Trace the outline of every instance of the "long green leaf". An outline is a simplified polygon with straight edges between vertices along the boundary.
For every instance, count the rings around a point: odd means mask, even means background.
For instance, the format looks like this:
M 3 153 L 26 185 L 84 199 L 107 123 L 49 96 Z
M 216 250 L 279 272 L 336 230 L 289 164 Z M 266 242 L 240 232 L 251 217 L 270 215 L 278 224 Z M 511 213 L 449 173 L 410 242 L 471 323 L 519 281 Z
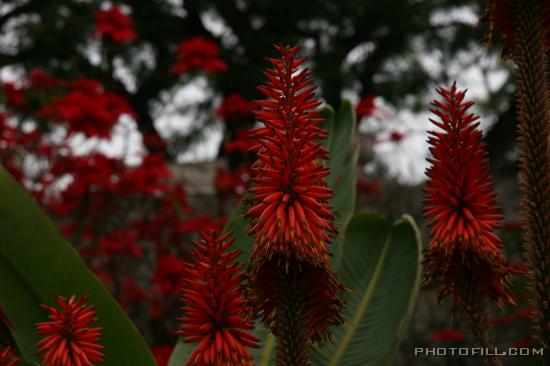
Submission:
M 91 271 L 87 267 L 74 249 L 59 233 L 52 222 L 4 169 L 0 168 L 0 306 L 14 326 L 12 333 L 21 353 L 27 361 L 38 362 L 35 345 L 39 338 L 34 329 L 34 324 L 39 321 L 47 321 L 47 316 L 40 308 L 41 303 L 53 305 L 55 293 L 66 297 L 75 294 L 79 296 L 90 295 L 89 303 L 95 305 L 99 319 L 98 324 L 104 329 L 101 342 L 105 347 L 105 366 L 133 365 L 152 366 L 156 364 L 144 340 L 117 303 Z
M 354 215 L 347 229 L 340 277 L 346 287 L 351 288 L 351 292 L 347 294 L 348 305 L 345 311 L 345 317 L 349 324 L 342 327 L 334 328 L 334 342 L 313 354 L 314 365 L 325 366 L 378 366 L 390 364 L 399 346 L 413 311 L 418 291 L 420 274 L 419 258 L 421 247 L 420 237 L 413 221 L 410 217 L 405 217 L 392 226 L 384 216 L 370 213 L 359 213 Z
M 355 113 L 351 102 L 347 100 L 343 100 L 334 121 L 334 126 L 329 132 L 328 142 L 330 175 L 327 180 L 330 185 L 334 187 L 336 181 L 347 169 L 348 165 L 346 164 L 349 160 L 350 152 L 355 133 Z

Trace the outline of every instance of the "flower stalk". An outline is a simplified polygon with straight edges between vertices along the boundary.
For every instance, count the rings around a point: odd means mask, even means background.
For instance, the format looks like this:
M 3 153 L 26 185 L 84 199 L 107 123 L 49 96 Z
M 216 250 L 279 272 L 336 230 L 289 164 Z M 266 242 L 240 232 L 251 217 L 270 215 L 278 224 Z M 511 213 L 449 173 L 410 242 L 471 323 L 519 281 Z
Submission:
M 520 186 L 523 196 L 522 202 L 526 256 L 532 267 L 532 289 L 536 296 L 536 324 L 541 336 L 541 341 L 545 347 L 545 364 L 550 364 L 550 283 L 550 136 L 550 94 L 548 88 L 547 58 L 545 53 L 541 12 L 542 1 L 532 0 L 518 0 L 516 4 L 515 19 L 516 40 L 514 54 L 516 68 L 518 134 Z
M 277 335 L 276 366 L 306 366 L 311 365 L 308 358 L 309 350 L 309 339 L 305 317 L 305 300 L 304 295 L 293 283 L 289 276 L 281 279 L 279 283 L 279 291 L 280 295 L 277 313 L 277 322 L 280 326 Z

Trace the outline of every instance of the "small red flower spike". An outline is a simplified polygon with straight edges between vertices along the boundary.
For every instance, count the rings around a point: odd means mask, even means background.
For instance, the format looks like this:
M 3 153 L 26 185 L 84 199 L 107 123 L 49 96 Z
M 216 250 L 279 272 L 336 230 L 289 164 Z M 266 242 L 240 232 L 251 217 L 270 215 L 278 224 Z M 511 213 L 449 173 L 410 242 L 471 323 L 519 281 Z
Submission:
M 18 365 L 20 359 L 17 357 L 15 357 L 15 353 L 13 349 L 14 348 L 7 346 L 9 347 L 0 347 L 0 366 L 14 366 Z
M 56 295 L 57 308 L 42 304 L 43 309 L 48 312 L 50 321 L 38 323 L 36 325 L 37 332 L 45 337 L 37 344 L 38 353 L 41 357 L 44 366 L 92 366 L 103 362 L 103 351 L 104 347 L 98 344 L 103 329 L 99 327 L 88 327 L 97 320 L 93 305 L 86 305 L 87 295 L 77 300 L 75 294 L 68 299 Z
M 187 360 L 186 365 L 193 366 L 233 365 L 238 366 L 252 366 L 253 358 L 247 347 L 257 348 L 260 340 L 246 330 L 253 329 L 253 321 L 248 318 L 249 311 L 241 286 L 243 279 L 242 266 L 234 262 L 239 255 L 238 251 L 228 251 L 234 240 L 230 240 L 231 232 L 221 235 L 214 231 L 209 233 L 201 232 L 202 240 L 194 242 L 195 248 L 191 254 L 194 259 L 193 263 L 186 263 L 186 267 L 183 285 L 183 308 L 184 316 L 180 318 L 181 328 L 176 334 L 183 337 L 185 342 L 198 344 Z
M 466 295 L 479 300 L 488 297 L 500 304 L 512 301 L 506 286 L 506 281 L 510 274 L 510 269 L 501 252 L 501 240 L 493 234 L 502 218 L 495 200 L 494 186 L 490 176 L 488 162 L 477 116 L 467 112 L 474 102 L 465 101 L 465 91 L 458 91 L 455 82 L 450 90 L 442 88 L 437 90 L 443 99 L 433 101 L 433 112 L 440 120 L 430 120 L 441 131 L 431 131 L 428 141 L 433 158 L 428 159 L 432 166 L 426 172 L 428 179 L 424 204 L 431 232 L 431 241 L 425 253 L 424 263 L 427 271 L 427 280 L 438 279 L 441 284 L 440 298 L 453 295 L 455 305 L 461 303 Z

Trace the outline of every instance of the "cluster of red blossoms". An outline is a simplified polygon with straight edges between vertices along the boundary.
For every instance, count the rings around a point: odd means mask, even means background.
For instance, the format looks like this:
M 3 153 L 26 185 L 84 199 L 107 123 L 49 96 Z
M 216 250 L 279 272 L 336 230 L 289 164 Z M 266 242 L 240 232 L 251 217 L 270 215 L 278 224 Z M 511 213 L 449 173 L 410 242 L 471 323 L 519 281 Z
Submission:
M 118 94 L 111 92 L 106 92 L 98 81 L 86 79 L 79 79 L 70 83 L 68 92 L 61 97 L 53 101 L 39 110 L 37 114 L 40 117 L 50 117 L 55 121 L 67 123 L 70 132 L 81 132 L 90 137 L 110 138 L 111 130 L 113 126 L 118 120 L 120 116 L 126 114 L 137 120 L 137 116 L 130 107 L 126 99 Z
M 98 344 L 102 331 L 101 327 L 90 327 L 96 320 L 94 306 L 86 305 L 87 297 L 78 298 L 74 295 L 67 299 L 57 295 L 55 299 L 59 309 L 42 304 L 43 309 L 49 314 L 49 321 L 36 324 L 36 331 L 44 337 L 38 344 L 38 353 L 42 358 L 44 366 L 92 366 L 103 361 L 103 351 L 104 347 Z
M 184 308 L 183 306 L 184 317 L 180 318 L 181 329 L 176 333 L 183 337 L 185 342 L 199 343 L 189 357 L 186 364 L 190 366 L 230 365 L 251 366 L 254 359 L 246 347 L 259 347 L 259 341 L 256 337 L 245 330 L 253 329 L 253 322 L 249 318 L 245 297 L 240 286 L 243 280 L 242 267 L 234 262 L 239 255 L 239 251 L 228 251 L 233 241 L 230 238 L 231 232 L 221 235 L 214 231 L 209 233 L 202 232 L 202 240 L 195 242 L 195 248 L 191 254 L 195 261 L 186 264 L 182 289 Z
M 197 69 L 208 73 L 217 72 L 223 72 L 227 71 L 227 66 L 225 62 L 219 58 L 219 47 L 214 41 L 208 40 L 202 37 L 195 37 L 184 41 L 178 45 L 177 62 L 172 68 L 172 72 L 178 75 L 186 73 Z
M 477 117 L 467 112 L 474 102 L 465 101 L 465 91 L 458 91 L 455 83 L 449 90 L 443 88 L 437 89 L 442 99 L 433 101 L 433 112 L 440 120 L 431 120 L 441 131 L 429 131 L 431 136 L 428 140 L 433 157 L 428 160 L 432 166 L 427 170 L 428 181 L 426 187 L 425 216 L 430 219 L 431 241 L 425 253 L 426 280 L 437 279 L 441 284 L 440 297 L 452 295 L 455 305 L 464 302 L 466 297 L 478 301 L 488 297 L 500 304 L 512 301 L 506 283 L 510 275 L 510 269 L 501 252 L 501 241 L 493 232 L 499 225 L 501 218 L 495 198 L 492 179 L 489 175 L 488 161 Z
M 376 96 L 374 95 L 370 95 L 365 97 L 364 97 L 360 100 L 355 109 L 357 119 L 358 123 L 363 117 L 369 117 L 373 116 L 376 111 L 377 108 L 375 104 L 375 100 Z
M 287 324 L 278 324 L 275 310 L 280 302 L 279 283 L 285 278 L 291 278 L 294 286 L 300 286 L 306 310 L 304 316 L 309 339 L 316 341 L 326 339 L 329 334 L 328 325 L 342 323 L 340 312 L 342 303 L 338 295 L 341 288 L 330 265 L 327 246 L 336 232 L 333 213 L 329 201 L 334 194 L 324 181 L 330 171 L 320 162 L 328 158 L 327 150 L 317 142 L 326 137 L 326 132 L 317 126 L 322 120 L 318 115 L 321 102 L 315 97 L 315 90 L 308 69 L 300 69 L 305 59 L 296 57 L 299 48 L 276 46 L 282 59 L 270 59 L 273 68 L 264 71 L 269 81 L 257 89 L 268 98 L 257 102 L 260 109 L 255 112 L 257 119 L 265 125 L 252 131 L 258 143 L 254 148 L 259 158 L 252 167 L 252 187 L 246 215 L 251 220 L 249 234 L 255 235 L 255 243 L 251 260 L 249 285 L 251 292 L 256 298 L 257 309 L 275 333 Z
M 216 114 L 221 117 L 224 121 L 228 123 L 233 121 L 237 119 L 241 119 L 248 118 L 253 116 L 253 111 L 256 107 L 254 103 L 247 100 L 237 93 L 232 93 L 226 96 L 220 105 L 215 111 Z
M 109 9 L 98 11 L 95 16 L 96 24 L 96 28 L 94 32 L 94 37 L 100 36 L 104 38 L 109 39 L 117 43 L 124 43 L 133 41 L 136 37 L 136 33 L 133 26 L 133 20 L 123 12 L 120 6 L 114 5 L 109 8 Z
M 15 356 L 15 354 L 14 350 L 10 347 L 6 347 L 2 348 L 0 346 L 0 366 L 17 366 L 19 362 L 19 358 Z

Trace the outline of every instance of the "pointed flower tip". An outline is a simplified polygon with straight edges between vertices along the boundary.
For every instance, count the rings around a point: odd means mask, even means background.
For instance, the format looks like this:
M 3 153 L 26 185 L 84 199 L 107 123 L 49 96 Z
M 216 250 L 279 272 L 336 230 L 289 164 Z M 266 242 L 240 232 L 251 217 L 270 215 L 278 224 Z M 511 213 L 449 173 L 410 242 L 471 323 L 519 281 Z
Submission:
M 431 241 L 425 253 L 424 262 L 427 268 L 427 280 L 436 279 L 442 284 L 441 294 L 443 298 L 451 294 L 459 304 L 464 295 L 463 291 L 465 286 L 473 290 L 475 295 L 492 298 L 496 302 L 502 302 L 507 298 L 506 279 L 512 274 L 500 250 L 500 239 L 492 233 L 500 224 L 501 217 L 495 199 L 494 186 L 489 173 L 489 162 L 485 151 L 481 133 L 476 124 L 477 117 L 467 113 L 472 103 L 463 99 L 465 91 L 458 91 L 454 84 L 450 89 L 439 88 L 442 100 L 434 101 L 435 108 L 434 113 L 440 120 L 431 122 L 444 132 L 432 133 L 428 141 L 432 157 L 428 160 L 431 165 L 427 172 L 426 196 L 424 202 L 424 214 L 429 220 L 431 235 Z
M 247 347 L 258 348 L 259 340 L 246 330 L 253 329 L 253 321 L 249 317 L 250 312 L 245 296 L 241 287 L 243 276 L 240 265 L 234 263 L 237 251 L 229 251 L 231 231 L 222 235 L 218 232 L 211 232 L 207 234 L 203 233 L 202 238 L 195 247 L 193 261 L 188 265 L 183 283 L 183 294 L 182 299 L 184 316 L 179 319 L 181 326 L 176 334 L 184 338 L 185 342 L 198 344 L 187 360 L 189 365 L 201 366 L 235 364 L 250 365 L 253 359 Z
M 84 365 L 93 366 L 103 362 L 103 351 L 104 347 L 99 344 L 99 340 L 102 333 L 102 327 L 89 327 L 96 321 L 94 305 L 86 305 L 88 296 L 77 298 L 75 294 L 67 298 L 57 295 L 55 299 L 58 308 L 42 305 L 42 307 L 48 314 L 50 321 L 35 324 L 36 331 L 44 337 L 37 345 L 39 354 L 45 366 L 75 366 Z
M 335 216 L 328 201 L 334 194 L 324 181 L 330 172 L 319 161 L 326 159 L 326 152 L 317 141 L 327 134 L 316 125 L 319 102 L 310 84 L 310 76 L 296 72 L 304 62 L 304 58 L 294 59 L 299 48 L 275 45 L 282 57 L 275 62 L 276 66 L 269 73 L 271 81 L 260 88 L 268 98 L 259 104 L 255 116 L 265 125 L 251 132 L 259 139 L 258 159 L 252 168 L 253 176 L 252 180 L 253 186 L 247 216 L 251 219 L 250 234 L 256 235 L 257 241 L 256 252 L 265 258 L 271 257 L 275 252 L 308 259 L 314 261 L 329 256 L 324 243 L 329 242 L 333 232 Z

